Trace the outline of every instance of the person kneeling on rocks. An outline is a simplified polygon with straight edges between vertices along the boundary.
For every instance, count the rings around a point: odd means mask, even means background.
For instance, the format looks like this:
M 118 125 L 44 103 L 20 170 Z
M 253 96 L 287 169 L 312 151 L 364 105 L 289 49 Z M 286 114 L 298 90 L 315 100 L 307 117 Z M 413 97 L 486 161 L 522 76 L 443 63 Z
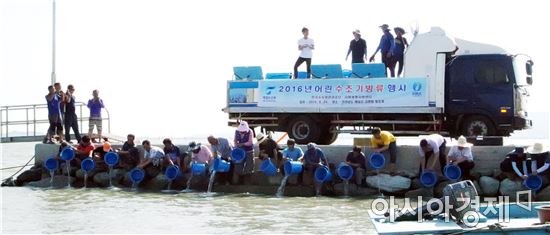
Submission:
M 365 183 L 362 181 L 366 178 L 364 176 L 366 172 L 366 158 L 364 154 L 362 152 L 360 147 L 356 146 L 354 146 L 352 151 L 349 152 L 346 158 L 346 163 L 350 165 L 353 169 L 355 182 L 357 186 L 365 186 Z
M 508 178 L 511 180 L 521 180 L 522 176 L 528 174 L 526 167 L 526 155 L 523 147 L 516 147 L 513 151 L 507 154 L 505 158 L 500 164 L 500 169 L 503 174 L 499 177 L 502 181 L 503 178 Z M 522 169 L 521 171 L 518 167 L 518 164 Z
M 328 162 L 326 157 L 321 149 L 317 147 L 315 143 L 308 143 L 307 145 L 307 149 L 304 155 L 299 161 L 302 161 L 304 164 L 304 179 L 313 180 L 315 170 L 319 167 L 323 167 L 324 166 L 329 167 Z
M 447 160 L 448 164 L 452 164 L 458 166 L 462 172 L 462 176 L 463 180 L 471 180 L 470 170 L 475 166 L 472 153 L 472 148 L 473 144 L 467 142 L 466 138 L 464 136 L 460 136 L 457 141 L 457 145 L 451 147 L 447 156 Z
M 151 146 L 150 141 L 145 140 L 141 143 L 144 149 L 144 154 L 143 158 L 140 163 L 137 167 L 143 169 L 145 172 L 145 178 L 148 180 L 153 178 L 157 176 L 161 171 L 161 164 L 164 157 L 164 151 L 160 148 L 155 146 Z
M 94 171 L 95 173 L 104 172 L 108 171 L 108 166 L 104 160 L 105 155 L 109 152 L 113 151 L 109 142 L 107 141 L 105 142 L 104 142 L 102 146 L 95 148 L 92 155 L 92 159 L 93 159 L 95 163 L 95 167 Z
M 550 163 L 550 154 L 548 149 L 544 147 L 543 143 L 536 143 L 532 146 L 527 148 L 527 152 L 529 157 L 528 160 L 527 165 L 530 166 L 531 171 L 531 175 L 539 175 L 542 179 L 542 183 L 543 181 L 542 187 L 547 187 L 550 183 L 550 169 L 549 171 Z M 522 178 L 525 179 L 529 176 L 527 175 L 523 175 Z

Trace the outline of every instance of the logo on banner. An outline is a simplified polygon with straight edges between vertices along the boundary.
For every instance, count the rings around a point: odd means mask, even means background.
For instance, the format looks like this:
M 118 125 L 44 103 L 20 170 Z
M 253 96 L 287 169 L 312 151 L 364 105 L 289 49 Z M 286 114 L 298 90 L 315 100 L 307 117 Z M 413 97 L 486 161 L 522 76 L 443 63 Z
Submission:
M 275 90 L 275 86 L 271 86 L 266 88 L 266 93 L 267 95 L 271 95 L 272 91 Z
M 421 96 L 422 94 L 422 92 L 420 92 L 422 88 L 422 84 L 419 82 L 414 82 L 413 85 L 413 90 L 412 95 L 415 96 Z

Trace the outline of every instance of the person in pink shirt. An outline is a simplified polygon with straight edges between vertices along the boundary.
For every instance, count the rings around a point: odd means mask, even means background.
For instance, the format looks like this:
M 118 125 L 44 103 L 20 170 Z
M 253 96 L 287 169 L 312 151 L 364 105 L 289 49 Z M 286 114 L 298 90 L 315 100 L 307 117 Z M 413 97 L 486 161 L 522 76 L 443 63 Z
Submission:
M 212 159 L 212 154 L 208 147 L 204 146 L 199 143 L 193 141 L 189 143 L 188 147 L 188 151 L 192 153 L 191 162 L 191 164 L 196 163 L 198 163 L 209 164 Z

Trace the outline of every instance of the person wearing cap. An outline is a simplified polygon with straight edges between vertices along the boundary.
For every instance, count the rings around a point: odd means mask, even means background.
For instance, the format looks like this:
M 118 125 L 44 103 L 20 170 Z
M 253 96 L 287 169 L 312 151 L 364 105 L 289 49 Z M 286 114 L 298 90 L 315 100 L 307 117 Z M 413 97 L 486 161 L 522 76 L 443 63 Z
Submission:
M 542 177 L 543 183 L 542 187 L 546 187 L 550 182 L 550 170 L 547 169 L 550 167 L 550 154 L 548 149 L 541 143 L 535 143 L 534 145 L 527 148 L 528 157 L 528 167 L 530 164 L 530 169 L 531 175 L 538 175 Z M 523 175 L 522 178 L 525 179 L 529 176 L 527 175 Z
M 379 127 L 374 127 L 371 132 L 373 136 L 371 139 L 371 150 L 377 153 L 389 152 L 390 158 L 389 171 L 393 174 L 396 170 L 396 166 L 397 150 L 396 139 L 393 134 L 388 131 L 382 131 Z
M 357 186 L 361 186 L 365 185 L 363 181 L 365 178 L 364 176 L 366 172 L 366 159 L 365 155 L 361 152 L 361 147 L 357 146 L 353 146 L 353 150 L 349 152 L 346 158 L 346 163 L 352 167 L 354 172 L 355 182 Z
M 163 149 L 156 146 L 152 146 L 149 140 L 143 140 L 142 144 L 144 151 L 143 157 L 137 167 L 143 169 L 145 172 L 146 179 L 151 179 L 157 176 L 161 171 L 161 167 L 162 161 L 165 156 Z
M 307 70 L 307 78 L 311 78 L 311 70 L 310 70 L 312 55 L 312 51 L 315 49 L 314 44 L 314 40 L 308 37 L 309 35 L 309 29 L 303 26 L 302 30 L 303 38 L 299 39 L 298 42 L 298 48 L 300 52 L 300 54 L 298 58 L 295 63 L 293 72 L 295 80 L 298 76 L 298 67 L 304 62 L 306 62 Z
M 207 139 L 211 147 L 212 152 L 214 156 L 218 156 L 222 159 L 229 162 L 231 161 L 231 153 L 233 149 L 229 141 L 225 138 L 221 137 L 217 137 L 217 138 L 210 134 Z M 228 172 L 218 172 L 216 178 L 216 182 L 223 184 L 230 183 L 233 175 L 234 164 L 230 164 L 230 168 Z
M 163 164 L 166 167 L 170 165 L 174 165 L 178 167 L 183 174 L 183 169 L 181 157 L 182 155 L 180 151 L 179 147 L 175 146 L 169 138 L 165 138 L 163 141 L 164 148 L 163 149 L 165 156 Z
M 370 58 L 369 61 L 372 62 L 374 61 L 374 58 L 378 51 L 381 51 L 381 55 L 382 63 L 384 63 L 386 68 L 390 70 L 391 77 L 394 77 L 395 75 L 394 69 L 391 67 L 391 61 L 392 53 L 391 48 L 393 47 L 394 41 L 393 35 L 391 33 L 388 25 L 386 24 L 382 24 L 384 25 L 379 26 L 383 32 L 383 34 L 381 37 L 379 45 L 374 53 Z
M 434 170 L 435 164 L 439 159 L 442 174 L 443 170 L 446 163 L 446 158 L 445 154 L 446 146 L 446 141 L 442 135 L 436 134 L 431 134 L 420 141 L 419 149 L 418 149 L 421 160 L 419 161 L 420 167 L 419 175 L 425 170 Z
M 254 133 L 249 127 L 248 123 L 245 121 L 241 121 L 235 133 L 234 138 L 234 145 L 236 148 L 240 148 L 245 151 L 246 157 L 244 161 L 240 163 L 235 165 L 235 172 L 240 176 L 238 181 L 243 182 L 243 176 L 247 176 L 253 173 L 254 167 L 254 154 L 253 139 Z
M 356 30 L 352 32 L 354 37 L 355 38 L 351 40 L 349 48 L 346 56 L 346 60 L 347 62 L 350 52 L 352 55 L 352 63 L 364 63 L 367 58 L 367 47 L 366 42 L 365 40 L 361 38 L 361 34 L 360 30 Z
M 212 153 L 209 149 L 208 147 L 201 145 L 201 143 L 197 143 L 193 141 L 188 144 L 188 151 L 192 153 L 191 162 L 194 163 L 206 164 L 210 164 L 210 163 L 212 159 Z
M 502 174 L 498 177 L 501 181 L 503 178 L 507 178 L 511 180 L 521 180 L 522 176 L 528 174 L 527 169 L 525 149 L 522 147 L 515 147 L 515 149 L 507 154 L 503 161 L 500 164 L 500 169 Z M 522 167 L 522 170 L 519 169 L 518 166 Z
M 328 162 L 322 150 L 314 143 L 308 143 L 306 152 L 305 152 L 303 157 L 298 160 L 304 162 L 304 178 L 311 179 L 313 179 L 314 174 L 315 170 L 319 167 L 325 166 L 329 167 Z
M 472 152 L 472 148 L 473 144 L 467 142 L 466 137 L 460 136 L 457 140 L 457 144 L 451 147 L 447 155 L 447 163 L 452 164 L 457 166 L 461 169 L 462 173 L 462 178 L 466 180 L 471 178 L 470 172 L 475 165 L 473 158 Z
M 390 67 L 395 68 L 398 62 L 399 64 L 397 74 L 398 78 L 401 74 L 403 69 L 404 58 L 404 54 L 405 50 L 409 45 L 406 38 L 402 36 L 405 34 L 405 30 L 400 27 L 396 27 L 395 26 L 394 31 L 396 35 L 393 45 L 391 49 L 392 57 L 392 62 L 391 60 L 392 66 Z
M 256 137 L 257 143 L 258 144 L 260 153 L 259 154 L 259 159 L 263 161 L 269 158 L 275 164 L 273 165 L 279 166 L 282 156 L 281 152 L 279 152 L 283 149 L 278 145 L 276 141 L 272 139 L 271 135 L 267 135 L 267 136 L 262 133 L 258 133 Z

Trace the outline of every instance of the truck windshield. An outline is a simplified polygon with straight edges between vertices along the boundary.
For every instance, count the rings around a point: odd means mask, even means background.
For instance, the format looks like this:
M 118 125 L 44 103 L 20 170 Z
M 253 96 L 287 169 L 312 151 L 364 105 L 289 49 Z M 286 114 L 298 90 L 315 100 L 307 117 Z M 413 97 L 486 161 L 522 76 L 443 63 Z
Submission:
M 516 55 L 514 58 L 514 69 L 516 81 L 516 85 L 521 86 L 527 86 L 532 84 L 532 69 L 533 63 L 529 57 L 524 55 Z

